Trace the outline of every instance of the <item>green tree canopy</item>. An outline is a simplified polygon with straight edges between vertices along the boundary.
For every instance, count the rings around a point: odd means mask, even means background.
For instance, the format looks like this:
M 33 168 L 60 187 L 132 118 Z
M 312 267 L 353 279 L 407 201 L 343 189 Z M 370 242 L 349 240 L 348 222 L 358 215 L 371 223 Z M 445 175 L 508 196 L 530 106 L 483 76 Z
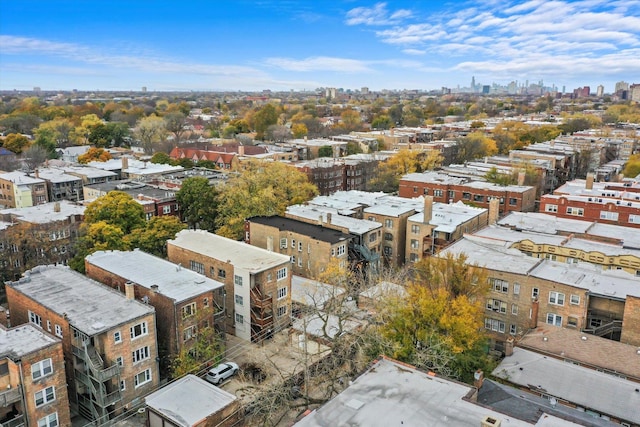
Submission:
M 30 143 L 31 144 L 28 138 L 21 134 L 11 133 L 4 138 L 2 146 L 16 154 L 20 154 L 29 147 Z
M 145 252 L 161 257 L 166 258 L 167 254 L 166 245 L 167 240 L 173 239 L 178 232 L 186 228 L 186 225 L 180 222 L 179 218 L 172 216 L 155 216 L 147 222 L 145 227 L 132 230 L 128 238 L 132 246 L 140 249 Z
M 124 234 L 128 234 L 134 229 L 144 227 L 145 223 L 145 216 L 143 207 L 128 194 L 120 191 L 112 191 L 90 203 L 85 210 L 85 222 L 90 224 L 101 221 L 104 221 L 119 228 Z
M 213 186 L 211 186 L 208 179 L 204 177 L 197 176 L 188 178 L 184 180 L 181 188 L 176 194 L 176 199 L 179 205 L 180 213 L 184 221 L 188 224 L 190 228 L 198 228 L 207 230 L 213 232 L 215 229 L 218 210 L 218 190 Z

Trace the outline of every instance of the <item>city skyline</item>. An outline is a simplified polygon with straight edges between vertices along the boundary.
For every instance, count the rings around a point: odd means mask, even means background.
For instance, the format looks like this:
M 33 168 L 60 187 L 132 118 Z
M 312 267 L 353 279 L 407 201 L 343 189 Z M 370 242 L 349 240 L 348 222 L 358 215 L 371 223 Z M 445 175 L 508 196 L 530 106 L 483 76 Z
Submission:
M 87 2 L 26 0 L 0 3 L 0 90 L 30 90 L 36 86 L 46 90 L 138 90 L 145 86 L 151 91 L 190 90 L 312 90 L 318 87 L 426 90 L 469 86 L 471 80 L 484 85 L 542 81 L 570 91 L 577 87 L 605 85 L 605 93 L 613 92 L 616 81 L 634 83 L 640 69 L 640 0 L 526 1 L 499 2 L 491 0 L 436 4 L 416 1 L 372 2 L 355 1 L 319 2 L 286 1 L 186 2 L 178 8 L 175 3 L 111 1 L 107 11 L 101 3 Z

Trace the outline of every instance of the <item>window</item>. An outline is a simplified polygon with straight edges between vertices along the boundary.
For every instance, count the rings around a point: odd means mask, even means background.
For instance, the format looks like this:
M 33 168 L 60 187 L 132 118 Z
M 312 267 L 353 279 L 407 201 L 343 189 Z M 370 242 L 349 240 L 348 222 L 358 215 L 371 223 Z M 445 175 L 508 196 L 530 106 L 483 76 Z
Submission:
M 423 194 L 426 195 L 430 194 L 429 193 L 429 189 L 428 188 L 424 188 L 423 190 Z
M 237 324 L 243 324 L 244 322 L 244 317 L 240 314 L 236 313 L 235 316 L 236 325 Z
M 296 241 L 295 239 L 291 239 L 291 248 L 295 250 L 296 245 Z
M 284 238 L 281 238 L 280 241 L 280 247 L 281 249 L 289 247 L 288 246 L 288 239 Z
M 452 190 L 448 190 L 448 198 L 452 200 L 455 199 L 455 191 Z
M 131 340 L 135 339 L 139 337 L 147 334 L 147 324 L 146 322 L 142 322 L 130 328 Z
M 559 293 L 554 291 L 551 291 L 549 295 L 549 303 L 551 304 L 560 305 L 564 305 L 565 296 L 563 293 Z
M 517 326 L 515 324 L 511 324 L 510 327 L 510 332 L 508 332 L 512 335 L 516 335 L 517 331 Z
M 410 262 L 415 262 L 419 261 L 419 255 L 415 253 L 410 253 L 409 256 Z
M 170 205 L 166 205 L 164 206 L 163 207 L 163 214 L 170 214 L 171 212 L 171 207 Z
M 279 300 L 287 296 L 288 290 L 287 286 L 282 288 L 279 288 L 277 292 L 277 299 Z
M 300 242 L 298 244 L 298 251 L 301 252 L 302 252 L 303 248 L 303 244 L 304 243 Z
M 545 212 L 557 213 L 558 209 L 558 206 L 553 204 L 547 204 L 545 207 Z
M 507 293 L 509 288 L 509 283 L 506 281 L 500 279 L 490 278 L 489 277 L 489 282 L 493 290 L 499 292 L 503 293 Z
M 346 246 L 344 244 L 339 246 L 338 245 L 337 252 L 337 256 L 340 256 L 345 254 L 346 250 Z
M 243 304 L 243 296 L 236 294 L 235 295 L 235 303 L 242 306 Z
M 120 383 L 120 391 L 125 391 L 126 389 L 126 384 L 125 380 L 121 380 Z
M 509 198 L 509 205 L 514 206 L 516 206 L 518 201 L 516 198 Z
M 383 250 L 384 255 L 389 257 L 392 256 L 392 252 L 393 252 L 391 247 L 385 246 L 384 245 Z
M 288 268 L 284 267 L 278 270 L 277 271 L 277 275 L 276 273 L 277 280 L 281 280 L 286 278 L 287 276 L 287 269 Z
M 393 223 L 391 219 L 385 219 L 385 227 L 390 229 L 393 228 Z
M 532 288 L 532 298 L 537 299 L 539 295 L 539 289 L 537 288 Z
M 221 278 L 226 278 L 226 271 L 223 269 L 218 269 L 217 274 L 218 277 Z
M 203 297 L 203 307 L 209 307 L 209 300 L 206 296 L 204 299 Z
M 544 258 L 548 260 L 553 260 L 554 262 L 557 258 L 555 254 L 545 254 Z
M 294 264 L 295 266 L 296 262 L 296 258 L 295 256 L 291 256 L 290 259 L 291 264 Z
M 238 286 L 242 286 L 243 284 L 243 278 L 241 276 L 235 275 L 234 276 L 234 284 Z
M 132 352 L 132 359 L 133 363 L 137 363 L 150 357 L 149 349 L 148 345 L 144 347 L 140 348 Z
M 53 373 L 52 359 L 48 358 L 36 363 L 31 365 L 32 379 L 35 380 L 39 379 Z
M 419 249 L 419 241 L 415 239 L 411 239 L 411 249 Z
M 580 303 L 580 296 L 578 295 L 571 295 L 570 298 L 570 304 L 575 305 L 579 305 Z
M 46 416 L 38 420 L 38 422 L 37 426 L 40 427 L 56 427 L 59 425 L 58 421 L 58 417 L 57 413 L 53 413 Z
M 473 201 L 480 202 L 484 202 L 484 196 L 482 195 L 474 195 L 473 197 Z
M 134 376 L 134 384 L 135 388 L 137 388 L 151 381 L 151 369 L 147 369 L 143 371 Z
M 628 218 L 628 222 L 631 223 L 640 224 L 640 215 L 634 215 L 630 214 Z
M 512 315 L 517 315 L 518 313 L 518 306 L 516 304 L 512 304 L 512 309 L 511 311 Z
M 548 313 L 550 314 L 547 314 L 547 319 L 546 323 L 551 325 L 558 326 L 562 326 L 562 317 L 558 315 L 552 313 Z
M 278 317 L 282 317 L 282 316 L 286 315 L 287 311 L 287 307 L 285 306 L 281 306 L 283 307 L 278 307 L 278 309 L 277 313 Z
M 47 331 L 51 332 L 51 323 L 48 319 L 46 322 L 47 326 Z
M 411 232 L 414 234 L 419 234 L 420 232 L 420 226 L 415 224 L 414 223 L 411 227 Z
M 471 198 L 471 193 L 467 192 L 463 192 L 462 194 L 462 198 L 466 200 L 470 200 Z
M 487 302 L 486 309 L 501 313 L 506 313 L 507 309 L 507 303 L 494 299 L 488 299 Z
M 443 191 L 439 189 L 435 189 L 433 194 L 435 198 L 436 197 L 442 197 L 443 195 Z
M 198 273 L 203 274 L 204 274 L 204 265 L 201 263 L 191 260 L 190 263 L 190 269 Z
M 387 241 L 392 241 L 393 239 L 393 234 L 391 233 L 384 233 L 384 239 Z
M 29 322 L 34 324 L 42 328 L 42 321 L 41 317 L 37 314 L 29 310 L 28 313 L 29 318 Z
M 566 209 L 566 213 L 569 215 L 578 216 L 582 216 L 584 215 L 584 211 L 582 208 L 568 207 Z
M 197 303 L 193 302 L 182 307 L 182 319 L 195 315 L 196 311 L 196 304 Z
M 60 325 L 56 324 L 55 325 L 55 335 L 61 338 L 63 337 L 62 329 Z
M 116 331 L 115 333 L 114 331 L 114 342 L 116 343 L 120 343 L 122 342 L 122 338 L 121 333 L 120 331 Z
M 496 319 L 486 318 L 485 319 L 485 328 L 496 332 L 503 333 L 505 332 L 505 326 L 506 328 L 505 322 Z
M 298 259 L 298 267 L 302 267 L 303 263 L 302 260 L 302 256 L 299 256 Z
M 516 283 L 515 283 L 513 285 L 513 294 L 515 295 L 519 295 L 520 291 L 520 284 Z
M 55 400 L 55 390 L 53 386 L 50 386 L 43 390 L 39 391 L 35 393 L 35 401 L 36 407 L 38 407 Z
M 378 236 L 374 233 L 370 233 L 372 234 L 369 234 L 369 242 L 371 243 L 376 241 L 377 237 Z
M 122 356 L 118 356 L 116 359 L 116 362 L 118 366 L 122 367 L 124 364 L 124 360 Z
M 197 331 L 197 327 L 194 325 L 183 330 L 183 341 L 187 341 L 196 337 Z
M 617 221 L 618 219 L 618 212 L 600 211 L 600 219 Z
M 567 320 L 567 326 L 570 327 L 577 327 L 578 321 L 579 320 L 575 317 L 573 317 L 569 316 Z

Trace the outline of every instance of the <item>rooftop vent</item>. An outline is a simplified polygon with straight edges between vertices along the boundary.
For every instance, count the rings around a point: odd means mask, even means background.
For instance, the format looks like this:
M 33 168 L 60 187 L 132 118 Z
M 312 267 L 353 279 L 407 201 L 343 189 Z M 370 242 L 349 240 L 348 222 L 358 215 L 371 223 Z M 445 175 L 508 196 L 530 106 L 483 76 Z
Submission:
M 501 425 L 501 420 L 497 418 L 495 418 L 491 416 L 485 416 L 481 421 L 481 427 L 500 427 Z

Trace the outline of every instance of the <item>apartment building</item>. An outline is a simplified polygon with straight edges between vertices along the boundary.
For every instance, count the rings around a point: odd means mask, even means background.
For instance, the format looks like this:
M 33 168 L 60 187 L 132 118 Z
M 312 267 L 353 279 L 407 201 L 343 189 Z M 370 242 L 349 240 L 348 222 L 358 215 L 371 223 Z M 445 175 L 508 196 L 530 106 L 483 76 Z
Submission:
M 45 180 L 38 178 L 31 177 L 24 173 L 19 171 L 0 173 L 0 207 L 9 208 L 19 208 L 35 206 L 49 201 L 47 189 Z
M 67 426 L 71 425 L 62 341 L 32 324 L 25 324 L 8 329 L 0 324 L 0 395 L 0 425 L 7 427 L 41 426 L 46 427 Z
M 92 421 L 104 423 L 131 405 L 140 402 L 141 397 L 156 388 L 159 380 L 155 312 L 153 307 L 122 294 L 63 266 L 39 266 L 28 271 L 20 280 L 5 284 L 12 323 L 19 325 L 30 323 L 61 339 L 64 354 L 67 388 L 71 410 Z
M 434 197 L 434 201 L 442 203 L 462 202 L 476 207 L 489 208 L 490 201 L 495 198 L 500 199 L 499 212 L 501 216 L 513 211 L 526 212 L 535 211 L 535 204 L 536 188 L 531 186 L 515 185 L 504 186 L 480 181 L 469 181 L 464 178 L 458 178 L 435 172 L 428 172 L 424 173 L 415 173 L 404 175 L 400 181 L 399 196 L 410 198 L 425 195 L 430 195 Z
M 82 179 L 78 176 L 67 174 L 61 168 L 44 167 L 35 170 L 31 175 L 35 178 L 43 179 L 46 183 L 49 201 L 55 201 L 66 200 L 79 202 L 83 198 Z
M 279 216 L 253 217 L 246 220 L 245 225 L 245 242 L 251 245 L 287 256 L 290 261 L 292 273 L 303 277 L 317 279 L 331 263 L 336 263 L 342 268 L 349 268 L 349 255 L 348 250 L 352 236 L 337 230 L 320 225 Z
M 195 343 L 198 331 L 204 328 L 215 327 L 220 332 L 224 332 L 224 284 L 188 269 L 139 250 L 129 251 L 98 251 L 85 258 L 86 275 L 91 278 L 155 308 L 159 351 L 162 371 L 165 375 L 173 358 L 183 350 L 192 348 Z
M 177 234 L 176 238 L 167 242 L 168 259 L 208 277 L 224 283 L 225 294 L 224 309 L 226 316 L 226 331 L 248 341 L 259 342 L 276 332 L 290 325 L 291 303 L 291 263 L 289 257 L 236 241 L 201 230 L 182 230 Z

